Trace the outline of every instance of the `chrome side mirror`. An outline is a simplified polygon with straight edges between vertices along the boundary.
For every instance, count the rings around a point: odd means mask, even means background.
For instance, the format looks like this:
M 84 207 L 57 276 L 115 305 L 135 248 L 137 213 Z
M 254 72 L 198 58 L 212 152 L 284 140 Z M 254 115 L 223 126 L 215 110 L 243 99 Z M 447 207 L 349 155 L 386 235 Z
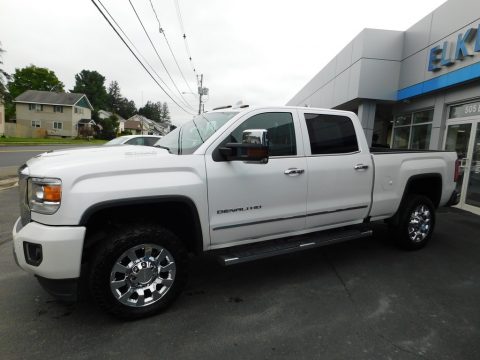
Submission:
M 267 131 L 268 130 L 262 129 L 250 129 L 248 130 L 244 130 L 243 132 L 242 139 L 242 143 L 245 144 L 252 144 L 268 146 Z
M 263 129 L 251 129 L 247 130 L 244 130 L 242 136 L 242 143 L 227 143 L 224 147 L 220 147 L 219 151 L 222 157 L 228 161 L 241 161 L 264 164 L 268 163 L 269 153 L 267 130 Z

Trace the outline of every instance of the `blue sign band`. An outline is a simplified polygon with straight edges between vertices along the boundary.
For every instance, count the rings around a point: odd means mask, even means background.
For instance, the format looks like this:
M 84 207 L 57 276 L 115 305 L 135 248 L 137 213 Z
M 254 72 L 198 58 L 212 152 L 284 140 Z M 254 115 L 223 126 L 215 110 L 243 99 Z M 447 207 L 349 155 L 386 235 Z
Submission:
M 402 100 L 434 91 L 475 79 L 480 78 L 480 62 L 473 64 L 462 68 L 417 84 L 404 88 L 397 91 L 397 100 Z

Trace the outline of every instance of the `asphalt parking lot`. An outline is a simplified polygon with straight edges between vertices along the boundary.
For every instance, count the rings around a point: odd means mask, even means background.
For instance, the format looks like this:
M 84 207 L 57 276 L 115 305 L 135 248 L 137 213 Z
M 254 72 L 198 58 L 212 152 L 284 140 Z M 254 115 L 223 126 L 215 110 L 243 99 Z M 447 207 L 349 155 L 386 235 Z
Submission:
M 10 230 L 18 213 L 17 188 L 0 191 L 0 359 L 87 359 L 96 358 L 194 359 L 480 359 L 480 217 L 455 209 L 445 209 L 438 215 L 436 233 L 428 247 L 418 252 L 399 251 L 393 246 L 383 225 L 377 226 L 374 237 L 290 255 L 224 268 L 207 256 L 192 261 L 190 282 L 185 292 L 169 310 L 155 317 L 134 322 L 121 322 L 102 313 L 87 299 L 75 305 L 68 306 L 58 303 L 43 291 L 32 276 L 25 273 L 14 264 Z

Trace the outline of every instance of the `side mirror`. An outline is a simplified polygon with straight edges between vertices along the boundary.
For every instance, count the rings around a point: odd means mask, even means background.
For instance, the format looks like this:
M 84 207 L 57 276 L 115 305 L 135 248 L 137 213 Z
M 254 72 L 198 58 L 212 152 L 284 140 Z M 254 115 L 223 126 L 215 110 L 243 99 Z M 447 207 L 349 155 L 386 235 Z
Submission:
M 243 131 L 242 139 L 242 143 L 228 143 L 223 147 L 219 148 L 220 154 L 229 161 L 243 161 L 261 163 L 268 163 L 269 149 L 268 145 L 267 130 L 263 129 L 250 129 Z

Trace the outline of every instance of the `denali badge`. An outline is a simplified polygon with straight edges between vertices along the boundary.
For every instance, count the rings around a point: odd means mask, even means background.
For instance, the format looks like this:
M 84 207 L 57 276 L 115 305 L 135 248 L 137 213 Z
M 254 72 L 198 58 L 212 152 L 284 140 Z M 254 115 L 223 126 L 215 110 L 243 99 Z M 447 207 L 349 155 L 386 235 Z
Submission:
M 221 210 L 217 210 L 217 214 L 223 214 L 230 213 L 247 211 L 252 210 L 257 210 L 262 208 L 261 204 L 256 206 L 250 206 L 238 208 L 227 209 Z

